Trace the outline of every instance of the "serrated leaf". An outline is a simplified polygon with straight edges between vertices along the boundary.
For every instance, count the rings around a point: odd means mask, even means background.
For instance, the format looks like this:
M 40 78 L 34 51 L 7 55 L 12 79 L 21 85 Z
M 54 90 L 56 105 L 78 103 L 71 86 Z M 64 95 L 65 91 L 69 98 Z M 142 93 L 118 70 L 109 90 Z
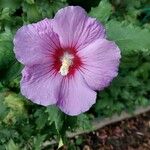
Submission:
M 12 41 L 13 39 L 13 35 L 10 29 L 9 28 L 5 28 L 5 32 L 0 33 L 0 70 L 2 73 L 0 75 L 1 79 L 0 80 L 3 81 L 11 81 L 17 77 L 21 72 L 22 68 L 22 65 L 18 62 L 16 61 L 15 56 L 13 50 L 13 45 Z
M 4 42 L 0 41 L 0 70 L 6 68 L 4 69 L 8 68 L 8 67 L 13 60 L 14 62 L 14 54 L 12 50 L 13 45 L 12 44 L 10 41 L 2 41 Z
M 66 1 L 63 0 L 59 1 L 61 0 L 50 1 L 44 0 L 40 1 L 42 0 L 38 0 L 36 1 L 37 7 L 39 11 L 42 16 L 42 18 L 48 17 L 46 18 L 52 18 L 53 16 L 58 10 L 66 5 Z
M 46 135 L 42 135 L 38 134 L 34 139 L 34 141 L 33 146 L 35 150 L 41 150 L 41 146 L 46 137 Z
M 81 115 L 77 116 L 77 123 L 78 127 L 84 130 L 92 129 L 91 128 L 91 124 L 88 116 L 84 114 L 79 114 Z
M 0 42 L 5 41 L 12 41 L 13 37 L 13 35 L 10 29 L 6 27 L 5 30 L 5 32 L 0 33 Z
M 47 113 L 44 113 L 46 112 L 42 110 L 44 109 L 40 109 L 36 111 L 35 116 L 36 118 L 37 116 L 36 123 L 37 127 L 35 128 L 40 129 L 44 128 L 44 127 L 47 122 L 48 117 Z
M 12 38 L 13 36 L 10 30 L 11 29 L 5 28 L 5 32 L 0 33 L 0 70 L 1 72 L 3 68 L 4 69 L 8 68 L 10 64 L 14 61 L 15 57 L 14 56 L 13 49 L 12 51 L 13 47 Z
M 112 7 L 110 3 L 109 4 L 108 0 L 102 0 L 99 5 L 98 7 L 94 8 L 92 8 L 90 13 L 88 14 L 91 16 L 96 18 L 101 21 L 101 22 L 106 23 L 110 16 L 112 12 Z
M 36 4 L 33 4 L 23 3 L 23 11 L 25 15 L 26 13 L 27 17 L 27 21 L 32 22 L 30 23 L 35 22 L 36 22 L 40 20 L 42 18 L 38 8 Z
M 16 144 L 14 142 L 11 138 L 6 146 L 5 145 L 6 150 L 20 150 L 19 146 Z
M 46 111 L 48 114 L 48 119 L 50 124 L 54 123 L 56 127 L 57 130 L 60 131 L 63 125 L 64 119 L 64 114 L 55 106 L 51 106 L 47 107 Z
M 0 20 L 4 20 L 2 19 L 9 20 L 10 18 L 10 16 L 9 12 L 10 14 L 10 9 L 7 7 L 3 9 L 0 15 Z
M 145 29 L 141 29 L 141 28 L 137 26 L 133 26 L 132 24 L 127 25 L 117 21 L 113 21 L 108 22 L 106 26 L 108 39 L 109 39 L 116 42 L 119 47 L 122 51 L 123 52 L 130 52 L 130 50 L 135 50 L 150 49 L 150 31 L 149 31 Z

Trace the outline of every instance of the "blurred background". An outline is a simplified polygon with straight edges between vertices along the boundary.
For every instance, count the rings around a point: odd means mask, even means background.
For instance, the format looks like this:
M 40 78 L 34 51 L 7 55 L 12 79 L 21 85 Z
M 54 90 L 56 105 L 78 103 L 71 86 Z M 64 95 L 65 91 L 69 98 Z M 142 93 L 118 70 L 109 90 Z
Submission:
M 71 138 L 70 140 L 67 140 L 66 136 L 66 131 L 70 131 L 74 132 L 79 129 L 83 131 L 92 130 L 91 124 L 93 120 L 99 119 L 102 120 L 115 114 L 120 115 L 123 111 L 132 114 L 141 107 L 144 109 L 150 106 L 150 0 L 65 0 L 0 0 L 0 150 L 44 150 L 57 149 L 59 140 L 62 139 L 65 145 L 62 149 L 81 150 L 79 149 L 90 150 L 129 150 L 150 150 L 150 114 L 149 112 L 135 118 L 107 126 L 99 130 Z M 21 78 L 21 71 L 23 67 L 15 58 L 13 51 L 13 38 L 16 32 L 22 25 L 36 22 L 46 18 L 52 18 L 59 9 L 68 5 L 78 5 L 84 8 L 91 17 L 96 17 L 106 28 L 108 39 L 116 42 L 121 50 L 122 57 L 118 77 L 114 79 L 110 86 L 103 91 L 98 93 L 97 102 L 88 112 L 75 117 L 71 117 L 64 114 L 54 106 L 44 107 L 33 104 L 21 95 L 19 82 Z

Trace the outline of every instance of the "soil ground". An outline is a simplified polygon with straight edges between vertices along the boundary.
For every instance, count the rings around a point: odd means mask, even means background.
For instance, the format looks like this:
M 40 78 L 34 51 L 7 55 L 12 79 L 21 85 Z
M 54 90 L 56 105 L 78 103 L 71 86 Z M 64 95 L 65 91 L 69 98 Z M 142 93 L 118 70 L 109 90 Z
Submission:
M 83 150 L 150 150 L 150 112 L 143 114 L 130 119 L 124 120 L 120 122 L 115 123 L 110 125 L 108 125 L 94 132 L 92 132 L 88 134 L 81 135 L 70 140 L 71 145 L 73 145 L 73 149 L 80 150 L 80 149 Z M 72 149 L 66 146 L 65 146 L 61 149 L 64 150 Z

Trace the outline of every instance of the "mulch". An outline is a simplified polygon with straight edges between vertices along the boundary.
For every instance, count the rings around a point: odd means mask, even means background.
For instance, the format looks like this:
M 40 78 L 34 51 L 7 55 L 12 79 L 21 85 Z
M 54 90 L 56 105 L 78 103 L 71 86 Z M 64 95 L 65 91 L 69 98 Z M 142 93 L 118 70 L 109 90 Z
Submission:
M 77 149 L 86 150 L 150 150 L 150 112 L 147 112 L 147 113 L 140 115 L 136 117 L 119 122 L 109 125 L 106 126 L 94 132 L 92 132 L 88 134 L 81 135 L 70 140 L 74 145 Z M 82 139 L 82 140 L 81 144 L 76 145 L 76 141 L 78 138 Z M 64 147 L 60 149 L 65 150 L 69 149 L 67 147 L 67 146 L 64 146 Z

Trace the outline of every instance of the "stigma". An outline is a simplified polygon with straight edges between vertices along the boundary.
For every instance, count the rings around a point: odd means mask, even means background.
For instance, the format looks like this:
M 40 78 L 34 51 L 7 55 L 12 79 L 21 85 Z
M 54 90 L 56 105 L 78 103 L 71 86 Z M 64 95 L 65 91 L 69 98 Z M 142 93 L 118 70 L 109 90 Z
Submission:
M 72 64 L 73 64 L 73 60 L 74 56 L 66 52 L 65 52 L 63 56 L 62 56 L 60 60 L 61 60 L 62 64 L 59 71 L 62 76 L 66 76 L 69 72 L 69 69 Z

